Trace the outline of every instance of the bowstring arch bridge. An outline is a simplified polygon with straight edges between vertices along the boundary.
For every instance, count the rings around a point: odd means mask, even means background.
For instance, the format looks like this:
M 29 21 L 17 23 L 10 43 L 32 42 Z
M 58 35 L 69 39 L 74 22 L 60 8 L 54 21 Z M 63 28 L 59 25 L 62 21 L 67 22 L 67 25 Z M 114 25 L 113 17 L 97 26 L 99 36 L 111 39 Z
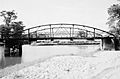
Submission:
M 93 27 L 84 25 L 74 24 L 61 23 L 57 24 L 50 24 L 37 26 L 29 28 L 24 30 L 23 37 L 20 39 L 27 40 L 47 40 L 51 39 L 49 40 L 60 39 L 68 39 L 72 40 L 77 39 L 100 39 L 109 38 L 107 37 L 111 38 L 115 38 L 115 35 L 114 35 L 109 32 Z

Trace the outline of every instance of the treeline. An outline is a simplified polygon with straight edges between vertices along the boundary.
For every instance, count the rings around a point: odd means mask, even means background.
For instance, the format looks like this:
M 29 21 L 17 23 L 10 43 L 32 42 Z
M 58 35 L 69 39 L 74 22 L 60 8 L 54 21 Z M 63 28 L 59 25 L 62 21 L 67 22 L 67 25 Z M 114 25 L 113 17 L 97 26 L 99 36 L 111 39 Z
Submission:
M 6 39 L 4 41 L 0 41 L 1 42 L 5 44 L 5 55 L 10 56 L 8 55 L 12 55 L 12 53 L 17 54 L 19 54 L 16 56 L 21 56 L 22 53 L 14 53 L 17 52 L 22 52 L 21 48 L 23 43 L 23 41 L 19 40 L 10 40 L 10 38 L 21 38 L 22 36 L 23 30 L 25 26 L 24 26 L 22 21 L 16 21 L 17 17 L 17 12 L 16 14 L 14 10 L 12 11 L 4 11 L 0 12 L 1 19 L 2 17 L 3 19 L 4 24 L 1 24 L 0 27 L 0 38 Z
M 109 25 L 110 30 L 108 31 L 113 34 L 114 34 L 116 38 L 115 43 L 118 50 L 120 50 L 120 3 L 116 4 L 111 5 L 108 9 L 108 13 L 109 15 L 108 22 L 105 24 Z M 118 1 L 119 3 L 119 0 Z

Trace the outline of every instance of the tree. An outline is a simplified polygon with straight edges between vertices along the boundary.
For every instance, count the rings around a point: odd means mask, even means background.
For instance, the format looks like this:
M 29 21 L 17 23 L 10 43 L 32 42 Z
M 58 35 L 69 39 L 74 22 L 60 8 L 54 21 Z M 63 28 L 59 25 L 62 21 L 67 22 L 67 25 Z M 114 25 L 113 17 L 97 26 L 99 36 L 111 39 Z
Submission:
M 106 23 L 108 24 L 110 28 L 110 32 L 116 35 L 117 36 L 119 36 L 120 34 L 120 4 L 114 4 L 109 8 L 108 9 L 108 13 L 110 17 L 107 19 L 110 20 Z
M 17 19 L 17 18 L 16 14 L 14 10 L 10 11 L 4 11 L 0 12 L 0 16 L 4 17 L 4 21 L 7 26 L 9 26 L 12 21 L 16 19 Z
M 108 9 L 108 13 L 110 17 L 107 19 L 110 20 L 106 23 L 108 24 L 110 28 L 110 32 L 114 34 L 116 37 L 114 40 L 115 48 L 115 50 L 120 50 L 119 46 L 120 48 L 120 39 L 119 41 L 120 37 L 119 39 L 120 35 L 120 4 L 114 4 L 109 8 Z
M 13 38 L 19 37 L 19 39 L 22 35 L 23 30 L 25 26 L 23 26 L 23 22 L 22 21 L 16 22 L 15 21 L 17 18 L 17 16 L 14 10 L 12 11 L 4 11 L 0 12 L 0 16 L 5 18 L 4 19 L 3 22 L 4 20 L 5 24 L 0 25 L 0 32 L 3 33 L 3 37 L 6 38 L 10 38 L 8 37 Z
M 10 28 L 3 24 L 1 26 L 0 24 L 0 28 L 1 38 L 8 38 L 9 36 Z
M 15 21 L 17 18 L 17 16 L 14 10 L 12 11 L 4 11 L 0 12 L 0 16 L 4 18 L 4 20 L 2 20 L 6 23 L 1 25 L 0 26 L 0 33 L 3 35 L 0 37 L 5 39 L 5 44 L 6 48 L 9 48 L 9 49 L 8 49 L 10 53 L 10 48 L 14 48 L 12 47 L 16 47 L 15 46 L 19 48 L 19 45 L 20 47 L 23 41 L 19 40 L 10 40 L 10 38 L 14 38 L 12 39 L 17 38 L 21 38 L 22 36 L 23 30 L 25 26 L 23 26 L 23 22 L 21 21 L 15 22 Z
M 21 21 L 17 22 L 12 22 L 11 25 L 11 38 L 21 38 L 22 36 L 23 30 L 25 26 L 23 26 L 23 22 Z

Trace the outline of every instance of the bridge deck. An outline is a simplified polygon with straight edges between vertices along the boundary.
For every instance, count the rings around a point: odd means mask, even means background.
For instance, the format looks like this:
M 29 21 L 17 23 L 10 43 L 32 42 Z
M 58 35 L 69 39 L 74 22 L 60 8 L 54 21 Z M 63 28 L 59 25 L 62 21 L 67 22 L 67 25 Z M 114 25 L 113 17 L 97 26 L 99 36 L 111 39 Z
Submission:
M 12 38 L 4 39 L 0 38 L 0 40 L 45 40 L 58 39 L 74 39 L 72 40 L 77 39 L 98 39 L 111 38 L 115 38 L 113 37 L 86 37 L 82 38 L 74 37 L 42 37 L 40 38 Z

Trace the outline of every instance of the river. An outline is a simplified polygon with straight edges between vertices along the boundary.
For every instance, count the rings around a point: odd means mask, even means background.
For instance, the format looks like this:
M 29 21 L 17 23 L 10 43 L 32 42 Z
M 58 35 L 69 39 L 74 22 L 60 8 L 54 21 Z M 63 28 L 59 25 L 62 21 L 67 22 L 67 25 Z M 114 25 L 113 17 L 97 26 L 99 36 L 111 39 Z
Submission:
M 22 57 L 6 57 L 5 60 L 6 61 L 4 67 L 4 68 L 7 67 L 17 64 L 23 63 L 30 62 L 40 59 L 42 59 L 57 55 L 61 55 L 72 54 L 76 54 L 82 56 L 92 56 L 92 54 L 96 53 L 100 47 L 99 45 L 58 45 L 42 46 L 37 46 L 23 45 L 22 48 Z
M 78 78 L 87 79 L 104 79 L 102 78 L 109 79 L 119 79 L 120 75 L 119 73 L 120 69 L 120 51 L 99 51 L 99 45 L 63 45 L 45 46 L 36 46 L 24 45 L 23 48 L 23 54 L 20 60 L 22 64 L 6 68 L 0 71 L 0 77 L 1 77 L 5 76 L 3 79 L 9 79 L 9 77 L 15 78 L 19 77 L 23 79 L 26 77 L 32 78 L 36 78 L 36 75 L 40 75 L 38 76 L 41 77 L 41 74 L 45 76 L 50 75 L 54 75 L 52 74 L 50 73 L 54 73 L 55 76 L 55 74 L 58 75 L 54 77 L 70 77 L 69 79 L 72 77 L 73 78 L 80 79 Z M 42 63 L 39 63 L 43 60 L 38 61 L 38 62 L 34 60 L 48 58 L 52 56 L 55 56 L 57 57 L 53 57 L 46 61 Z M 81 56 L 56 56 L 57 55 L 65 55 L 68 54 L 72 54 L 79 55 Z M 16 73 L 10 75 L 6 77 L 7 74 L 11 73 L 14 72 Z M 30 65 L 25 63 L 27 62 L 32 62 L 32 64 L 30 63 Z M 36 64 L 33 62 L 31 61 L 34 61 L 38 64 Z M 66 74 L 61 75 L 62 73 L 66 73 Z M 43 73 L 46 71 L 47 71 L 45 74 Z M 13 63 L 17 64 L 16 62 Z M 14 60 L 16 61 L 15 58 Z M 53 71 L 54 70 L 55 70 L 55 72 Z M 18 71 L 17 73 L 15 72 Z M 79 75 L 78 73 L 79 70 Z M 79 59 L 79 63 L 78 61 Z M 69 68 L 69 72 L 68 70 Z M 3 73 L 4 71 L 4 75 Z M 84 57 L 81 57 L 82 56 Z M 33 65 L 34 64 L 36 65 Z M 33 66 L 30 66 L 31 65 Z M 41 72 L 38 72 L 39 71 Z M 67 70 L 67 73 L 66 72 Z M 47 72 L 47 75 L 46 74 Z

